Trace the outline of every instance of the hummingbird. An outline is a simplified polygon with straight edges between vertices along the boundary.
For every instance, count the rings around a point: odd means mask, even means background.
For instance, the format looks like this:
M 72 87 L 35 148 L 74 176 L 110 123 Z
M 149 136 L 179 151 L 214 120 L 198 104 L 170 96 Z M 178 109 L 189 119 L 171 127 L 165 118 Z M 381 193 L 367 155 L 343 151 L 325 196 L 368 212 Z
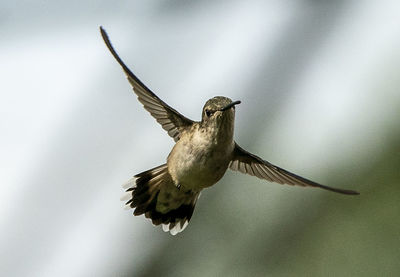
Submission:
M 122 60 L 114 49 L 104 28 L 100 26 L 100 31 L 103 39 L 110 52 L 122 68 L 138 99 L 145 108 L 174 140 L 175 144 L 167 158 L 166 163 L 138 174 L 126 182 L 123 186 L 126 190 L 126 194 L 120 199 L 126 202 L 127 209 L 134 209 L 133 214 L 136 216 L 144 214 L 146 218 L 151 219 L 154 225 L 162 225 L 163 230 L 175 235 L 186 228 L 192 216 L 197 201 L 202 190 L 216 184 L 224 175 L 228 168 L 232 170 L 260 178 L 270 182 L 307 187 L 315 187 L 347 195 L 359 195 L 357 191 L 336 188 L 322 185 L 290 172 L 267 161 L 241 148 L 234 140 L 234 129 L 235 107 L 242 102 L 221 96 L 213 97 L 206 102 L 202 111 L 202 118 L 200 122 L 194 121 L 184 116 L 163 101 L 135 76 Z

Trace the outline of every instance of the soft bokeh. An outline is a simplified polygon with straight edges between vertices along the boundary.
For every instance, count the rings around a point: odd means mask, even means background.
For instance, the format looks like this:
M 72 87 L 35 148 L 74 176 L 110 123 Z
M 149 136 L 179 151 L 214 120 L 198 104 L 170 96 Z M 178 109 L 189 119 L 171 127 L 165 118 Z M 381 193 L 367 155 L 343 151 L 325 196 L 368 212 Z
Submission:
M 399 276 L 400 268 L 400 3 L 394 0 L 374 1 L 318 1 L 314 0 L 286 1 L 163 1 L 148 0 L 144 1 L 0 1 L 0 154 L 0 275 L 5 276 Z M 358 197 L 345 196 L 319 190 L 277 185 L 229 171 L 217 185 L 203 192 L 188 228 L 182 233 L 174 237 L 153 226 L 147 218 L 132 216 L 130 211 L 124 211 L 119 198 L 122 192 L 121 184 L 135 174 L 164 163 L 174 142 L 140 105 L 119 67 L 105 47 L 98 30 L 100 24 L 107 30 L 116 49 L 135 73 L 166 102 L 188 117 L 199 121 L 204 102 L 217 94 L 243 101 L 236 113 L 236 139 L 242 147 L 280 166 L 323 184 L 361 191 Z

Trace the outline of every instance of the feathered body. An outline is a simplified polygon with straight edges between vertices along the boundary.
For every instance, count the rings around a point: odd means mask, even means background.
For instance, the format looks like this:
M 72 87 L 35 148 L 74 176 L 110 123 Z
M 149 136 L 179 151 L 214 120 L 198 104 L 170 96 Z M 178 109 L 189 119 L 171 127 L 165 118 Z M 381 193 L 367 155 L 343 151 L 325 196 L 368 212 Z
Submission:
M 234 107 L 228 111 L 222 112 L 219 111 L 214 115 L 217 119 L 208 121 L 203 118 L 203 122 L 195 122 L 189 130 L 183 131 L 179 141 L 176 143 L 168 157 L 168 170 L 176 184 L 183 190 L 189 190 L 198 191 L 204 188 L 211 186 L 220 180 L 225 173 L 231 160 L 234 147 L 233 133 L 234 131 Z M 221 102 L 221 108 L 233 102 L 229 98 L 223 97 L 215 97 L 213 101 L 217 102 Z
M 100 28 L 104 40 L 111 53 L 123 69 L 139 100 L 147 111 L 153 116 L 176 142 L 167 159 L 167 163 L 136 175 L 124 185 L 127 193 L 122 199 L 127 200 L 126 205 L 134 210 L 134 215 L 144 215 L 152 220 L 153 224 L 163 226 L 163 230 L 175 235 L 186 227 L 192 215 L 196 203 L 202 189 L 212 186 L 222 178 L 228 168 L 273 182 L 292 185 L 316 187 L 344 194 L 354 195 L 359 193 L 354 191 L 334 188 L 319 184 L 274 165 L 243 149 L 233 140 L 234 130 L 235 107 L 240 101 L 233 102 L 228 97 L 217 96 L 207 101 L 203 107 L 202 118 L 201 122 L 192 121 L 181 114 L 165 103 L 137 78 L 124 63 L 113 48 L 104 29 Z

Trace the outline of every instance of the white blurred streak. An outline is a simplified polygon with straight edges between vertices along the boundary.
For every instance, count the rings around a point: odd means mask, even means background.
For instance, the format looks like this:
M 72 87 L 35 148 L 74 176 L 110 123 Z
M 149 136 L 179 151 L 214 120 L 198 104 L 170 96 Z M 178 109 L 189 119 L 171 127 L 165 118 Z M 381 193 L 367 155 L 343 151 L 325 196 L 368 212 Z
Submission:
M 393 71 L 397 72 L 400 68 L 400 56 L 397 52 L 400 46 L 400 18 L 398 14 L 398 1 L 388 1 L 384 4 L 368 1 L 355 1 L 351 10 L 340 20 L 333 33 L 319 52 L 315 53 L 310 67 L 303 72 L 304 76 L 300 81 L 287 106 L 281 110 L 280 120 L 275 121 L 273 134 L 278 134 L 273 138 L 274 144 L 285 145 L 285 147 L 279 147 L 279 155 L 285 155 L 296 164 L 300 165 L 306 163 L 317 170 L 319 167 L 328 168 L 339 162 L 343 162 L 349 157 L 343 153 L 357 153 L 367 159 L 373 157 L 385 142 L 387 134 L 382 128 L 386 128 L 385 122 L 393 117 L 394 111 L 398 108 L 400 101 L 400 94 L 389 88 L 382 90 L 382 82 L 393 81 Z
M 276 37 L 280 35 L 287 22 L 293 15 L 295 5 L 285 5 L 276 1 L 262 2 L 256 5 L 250 5 L 245 1 L 238 1 L 227 10 L 225 6 L 216 14 L 212 14 L 213 18 L 208 18 L 212 22 L 216 21 L 219 25 L 213 25 L 210 31 L 215 34 L 214 40 L 209 42 L 205 47 L 201 49 L 201 54 L 194 60 L 193 68 L 189 73 L 184 82 L 181 83 L 177 90 L 190 92 L 190 100 L 196 103 L 205 103 L 208 99 L 218 95 L 224 95 L 233 99 L 242 96 L 246 97 L 246 92 L 239 88 L 245 88 L 253 76 L 253 73 L 249 69 L 258 68 L 264 61 L 259 57 L 263 57 L 265 53 L 271 51 Z M 225 20 L 217 20 L 222 17 Z
M 133 175 L 163 162 L 172 142 L 136 101 L 122 72 L 104 47 L 95 24 L 81 25 L 37 36 L 34 32 L 16 40 L 3 39 L 0 45 L 0 127 L 2 131 L 0 144 L 0 223 L 2 224 L 1 251 L 5 251 L 0 266 L 7 276 L 16 271 L 23 275 L 38 273 L 40 276 L 109 276 L 125 272 L 125 268 L 134 268 L 156 249 L 159 238 L 165 235 L 142 217 L 133 217 L 118 199 L 123 191 L 119 186 Z M 337 156 L 362 151 L 373 139 L 376 150 L 382 134 L 380 125 L 389 117 L 390 109 L 399 103 L 399 94 L 381 95 L 380 92 L 370 91 L 375 82 L 383 81 L 378 68 L 399 47 L 400 20 L 397 1 L 354 1 L 353 9 L 347 11 L 330 37 L 314 56 L 309 68 L 302 73 L 292 97 L 283 111 L 276 116 L 275 126 L 260 141 L 268 141 L 269 149 L 302 165 L 305 160 L 310 167 L 336 162 Z M 298 11 L 296 5 L 283 5 L 280 1 L 237 1 L 196 19 L 197 33 L 215 32 L 215 37 L 200 49 L 196 42 L 188 43 L 187 62 L 190 69 L 177 77 L 171 72 L 163 78 L 174 79 L 175 90 L 186 94 L 175 94 L 170 87 L 159 93 L 160 97 L 186 115 L 199 120 L 200 110 L 205 100 L 219 94 L 246 102 L 246 89 L 252 76 L 258 74 L 247 70 L 257 68 L 266 61 L 258 57 L 265 57 L 264 51 L 271 51 L 277 36 L 285 30 L 287 21 Z M 160 54 L 159 66 L 147 53 L 135 53 L 132 56 L 145 56 L 148 72 L 144 75 L 156 84 L 163 68 L 161 65 L 175 62 L 178 55 L 168 56 L 168 38 L 164 38 L 162 45 L 155 37 L 167 31 L 159 28 L 162 19 L 151 17 L 151 9 L 158 7 L 154 4 L 147 6 L 146 15 L 137 20 L 143 30 L 126 32 L 133 39 L 142 38 L 138 43 L 166 50 Z M 282 207 L 280 192 L 275 195 L 273 190 L 268 200 L 272 207 L 268 213 L 272 225 L 281 220 L 282 213 L 274 213 Z M 130 52 L 124 49 L 136 49 L 135 46 L 118 44 L 119 32 L 106 27 L 115 46 L 130 67 Z M 184 23 L 190 20 L 184 14 L 176 15 L 168 30 L 172 34 L 175 29 L 190 32 Z M 46 186 L 32 188 L 32 181 L 40 185 L 41 177 Z M 120 22 L 135 20 L 127 14 L 125 19 L 116 18 Z M 189 56 L 190 50 L 201 54 L 197 56 Z M 60 164 L 53 164 L 58 158 L 66 161 Z M 110 114 L 99 114 L 104 109 L 109 109 Z M 112 115 L 122 110 L 120 117 Z M 77 152 L 76 156 L 67 156 L 71 152 Z M 47 166 L 57 172 L 46 171 Z M 36 209 L 45 215 L 35 213 Z M 5 259 L 8 264 L 1 266 Z
M 133 236 L 141 231 L 147 220 L 134 221 L 132 214 L 124 211 L 119 198 L 123 190 L 119 184 L 135 173 L 127 171 L 127 165 L 134 162 L 131 157 L 120 157 L 113 167 L 99 172 L 104 163 L 102 155 L 113 151 L 116 156 L 120 151 L 130 152 L 121 143 L 117 148 L 112 138 L 119 135 L 107 133 L 99 134 L 109 142 L 108 149 L 99 148 L 97 157 L 90 152 L 103 145 L 98 135 L 81 129 L 88 122 L 87 129 L 97 131 L 93 125 L 98 124 L 107 132 L 106 120 L 99 112 L 97 121 L 90 122 L 104 96 L 93 91 L 104 84 L 95 84 L 101 68 L 111 60 L 98 32 L 97 26 L 89 26 L 88 29 L 69 29 L 41 37 L 27 37 L 22 41 L 12 41 L 8 44 L 2 44 L 0 73 L 4 78 L 1 83 L 2 96 L 0 125 L 3 131 L 1 147 L 1 184 L 0 196 L 1 224 L 9 228 L 2 228 L 0 241 L 3 258 L 0 264 L 3 273 L 7 275 L 18 273 L 24 275 L 41 272 L 38 276 L 76 276 L 95 272 L 86 265 L 94 264 L 105 255 L 103 249 L 107 249 L 106 256 L 131 251 L 124 245 L 119 245 L 115 237 L 117 232 L 125 230 L 119 226 L 123 220 L 129 228 L 126 234 Z M 136 146 L 137 159 L 146 157 L 146 150 Z M 152 139 L 139 138 L 134 142 L 140 145 Z M 119 262 L 107 259 L 108 263 L 126 264 L 127 258 Z M 95 270 L 108 268 L 109 264 L 105 262 Z M 138 240 L 134 245 L 139 248 L 143 240 Z M 24 266 L 18 266 L 19 260 L 25 260 Z M 114 122 L 113 126 L 119 126 L 120 122 Z M 127 85 L 126 94 L 131 96 Z M 124 126 L 125 131 L 133 126 Z M 140 256 L 145 258 L 146 250 Z M 90 188 L 91 194 L 85 195 Z M 124 140 L 131 140 L 128 135 Z
M 58 34 L 26 37 L 22 40 L 14 41 L 4 40 L 0 47 L 0 58 L 1 62 L 0 73 L 2 80 L 0 84 L 1 97 L 0 106 L 1 113 L 0 124 L 2 135 L 0 147 L 1 154 L 0 163 L 2 184 L 8 188 L 0 191 L 0 220 L 4 219 L 11 214 L 10 210 L 17 206 L 25 188 L 30 185 L 30 177 L 40 164 L 48 145 L 68 116 L 74 109 L 82 97 L 86 87 L 90 86 L 91 79 L 86 75 L 98 66 L 95 57 L 99 55 L 98 48 L 94 47 L 93 39 L 85 37 L 85 32 L 77 30 L 68 37 L 63 33 Z M 84 59 L 87 63 L 81 63 Z
M 39 276 L 109 276 L 114 274 L 128 265 L 131 261 L 138 262 L 145 260 L 152 251 L 156 241 L 146 237 L 151 234 L 147 231 L 153 228 L 150 221 L 143 218 L 136 221 L 132 216 L 132 212 L 123 210 L 123 203 L 118 203 L 117 199 L 113 199 L 117 205 L 115 205 L 108 199 L 116 193 L 112 191 L 113 184 L 109 184 L 109 189 L 103 189 L 100 193 L 96 193 L 96 201 L 91 201 L 92 205 L 87 209 L 83 210 L 84 215 L 71 226 L 54 246 L 54 254 L 48 257 L 42 259 L 43 261 Z M 143 239 L 136 239 L 141 236 Z M 122 254 L 123 258 L 119 258 Z

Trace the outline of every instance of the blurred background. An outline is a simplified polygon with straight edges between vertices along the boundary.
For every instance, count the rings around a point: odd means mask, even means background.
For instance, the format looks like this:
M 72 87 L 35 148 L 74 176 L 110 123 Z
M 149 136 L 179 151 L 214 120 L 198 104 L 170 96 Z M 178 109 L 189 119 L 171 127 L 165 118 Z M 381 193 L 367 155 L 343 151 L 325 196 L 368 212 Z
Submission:
M 372 1 L 365 0 L 233 1 L 56 1 L 4 1 L 0 1 L 0 154 L 0 272 L 2 276 L 398 276 L 400 272 L 400 18 L 400 3 L 394 0 Z M 174 142 L 137 101 L 121 69 L 105 47 L 98 30 L 100 24 L 106 29 L 117 51 L 138 77 L 166 102 L 189 118 L 200 120 L 201 110 L 206 100 L 219 94 L 243 102 L 237 107 L 235 138 L 242 147 L 284 168 L 322 184 L 361 191 L 358 197 L 345 196 L 321 190 L 278 185 L 229 171 L 219 183 L 203 192 L 188 228 L 182 233 L 174 237 L 154 226 L 144 217 L 134 217 L 131 211 L 123 210 L 119 197 L 123 192 L 121 185 L 133 175 L 164 163 Z

